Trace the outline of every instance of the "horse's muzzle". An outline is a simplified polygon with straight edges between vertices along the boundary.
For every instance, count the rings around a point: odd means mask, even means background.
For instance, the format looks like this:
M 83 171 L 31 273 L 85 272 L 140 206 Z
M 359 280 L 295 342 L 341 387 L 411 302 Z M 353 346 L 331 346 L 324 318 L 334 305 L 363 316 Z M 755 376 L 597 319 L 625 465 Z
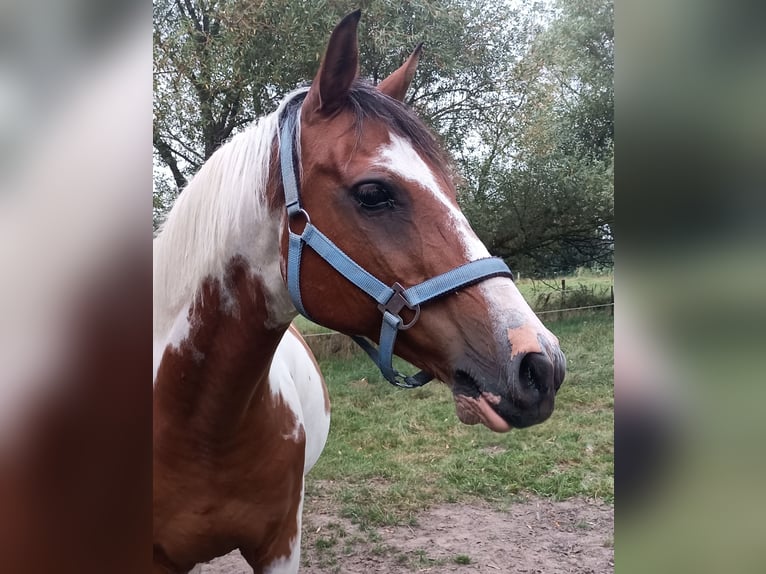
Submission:
M 504 432 L 513 428 L 524 428 L 545 421 L 553 413 L 555 395 L 563 381 L 566 369 L 566 359 L 557 344 L 543 346 L 540 352 L 516 353 L 503 368 L 479 367 L 483 361 L 468 361 L 464 367 L 455 371 L 452 388 L 458 416 L 463 423 L 470 424 L 482 423 L 495 432 Z

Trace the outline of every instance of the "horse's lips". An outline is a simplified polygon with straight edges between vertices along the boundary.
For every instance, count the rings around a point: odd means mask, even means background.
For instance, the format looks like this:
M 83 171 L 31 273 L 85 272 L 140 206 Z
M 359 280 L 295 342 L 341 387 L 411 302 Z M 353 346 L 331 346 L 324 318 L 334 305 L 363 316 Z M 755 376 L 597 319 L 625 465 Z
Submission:
M 510 424 L 501 417 L 492 407 L 484 396 L 472 397 L 459 393 L 454 395 L 457 415 L 460 421 L 468 425 L 472 425 L 481 423 L 494 432 L 507 432 L 512 428 Z

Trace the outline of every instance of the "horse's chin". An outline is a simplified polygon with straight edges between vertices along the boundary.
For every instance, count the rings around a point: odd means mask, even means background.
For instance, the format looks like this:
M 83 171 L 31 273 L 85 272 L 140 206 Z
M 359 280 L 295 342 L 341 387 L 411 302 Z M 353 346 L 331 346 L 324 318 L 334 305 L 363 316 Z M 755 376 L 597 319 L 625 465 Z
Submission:
M 498 403 L 498 397 L 489 393 L 483 392 L 475 378 L 468 372 L 460 369 L 451 374 L 449 385 L 452 391 L 458 418 L 462 423 L 469 425 L 482 424 L 494 432 L 507 432 L 512 428 L 511 424 L 502 417 L 492 405 Z
M 484 396 L 473 397 L 455 392 L 454 397 L 458 419 L 463 423 L 468 425 L 483 424 L 492 431 L 500 433 L 507 432 L 512 428 L 510 424 L 497 413 Z

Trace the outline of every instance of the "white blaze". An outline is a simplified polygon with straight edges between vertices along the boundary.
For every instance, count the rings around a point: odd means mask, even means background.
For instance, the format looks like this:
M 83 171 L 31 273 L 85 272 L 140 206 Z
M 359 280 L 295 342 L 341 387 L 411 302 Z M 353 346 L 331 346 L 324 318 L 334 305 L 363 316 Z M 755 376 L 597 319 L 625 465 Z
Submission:
M 444 191 L 438 183 L 432 171 L 408 140 L 390 133 L 390 143 L 378 149 L 379 157 L 374 163 L 387 169 L 402 178 L 417 184 L 429 192 L 445 207 L 451 225 L 459 237 L 464 250 L 464 254 L 468 261 L 489 257 L 489 253 L 485 246 L 472 230 L 468 221 L 457 205 Z

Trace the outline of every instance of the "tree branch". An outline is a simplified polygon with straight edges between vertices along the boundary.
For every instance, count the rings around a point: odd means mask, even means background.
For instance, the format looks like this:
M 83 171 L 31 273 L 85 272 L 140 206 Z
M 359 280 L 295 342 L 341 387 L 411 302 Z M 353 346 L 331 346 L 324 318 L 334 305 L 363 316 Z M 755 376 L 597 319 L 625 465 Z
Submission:
M 191 4 L 190 0 L 184 0 L 184 4 L 187 9 L 187 16 L 193 25 L 196 30 L 201 33 L 203 32 L 202 24 L 200 22 L 193 5 Z
M 187 184 L 187 180 L 179 168 L 172 148 L 165 142 L 161 138 L 158 132 L 153 133 L 153 144 L 161 158 L 166 164 L 172 172 L 176 185 L 179 191 L 183 189 Z
M 198 166 L 205 162 L 205 157 L 202 155 L 188 144 L 178 135 L 168 130 L 165 135 L 173 141 L 180 145 L 184 149 L 194 157 L 183 155 L 179 152 L 173 149 L 173 153 L 174 153 L 183 159 L 192 166 Z

